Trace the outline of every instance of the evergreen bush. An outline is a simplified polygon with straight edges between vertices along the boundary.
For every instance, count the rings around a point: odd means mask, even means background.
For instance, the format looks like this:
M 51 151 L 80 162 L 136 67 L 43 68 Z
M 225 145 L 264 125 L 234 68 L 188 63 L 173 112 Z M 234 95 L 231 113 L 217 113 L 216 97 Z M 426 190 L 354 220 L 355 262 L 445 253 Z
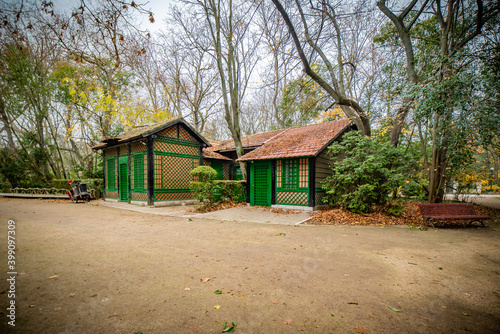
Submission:
M 407 153 L 403 147 L 394 147 L 389 143 L 376 138 L 363 136 L 358 132 L 353 131 L 344 135 L 342 142 L 337 142 L 330 146 L 329 150 L 333 158 L 333 175 L 325 179 L 323 187 L 326 191 L 325 202 L 332 206 L 340 206 L 350 211 L 369 213 L 373 204 L 386 204 L 390 194 L 405 183 L 415 163 L 413 157 Z
M 244 181 L 215 180 L 217 173 L 212 167 L 206 166 L 199 166 L 192 170 L 191 175 L 196 179 L 191 184 L 195 198 L 200 201 L 201 208 L 208 209 L 214 206 L 219 202 L 230 201 L 239 202 L 246 201 Z

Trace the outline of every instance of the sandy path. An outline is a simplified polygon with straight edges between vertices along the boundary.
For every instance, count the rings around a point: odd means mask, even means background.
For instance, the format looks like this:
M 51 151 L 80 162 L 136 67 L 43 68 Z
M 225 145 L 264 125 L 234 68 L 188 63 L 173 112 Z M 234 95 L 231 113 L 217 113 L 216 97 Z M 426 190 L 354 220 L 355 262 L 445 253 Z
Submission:
M 224 321 L 237 323 L 236 333 L 354 333 L 362 327 L 369 333 L 499 333 L 500 326 L 500 229 L 497 225 L 487 228 L 413 230 L 395 227 L 292 226 L 159 216 L 85 204 L 55 203 L 38 200 L 0 199 L 0 276 L 7 277 L 7 220 L 16 220 L 16 269 L 19 273 L 16 279 L 16 333 L 209 333 L 221 333 Z M 8 285 L 3 277 L 0 284 L 0 303 L 2 307 L 0 332 L 15 332 L 7 325 Z M 199 282 L 204 278 L 211 278 L 207 283 Z M 394 312 L 389 306 L 403 312 Z

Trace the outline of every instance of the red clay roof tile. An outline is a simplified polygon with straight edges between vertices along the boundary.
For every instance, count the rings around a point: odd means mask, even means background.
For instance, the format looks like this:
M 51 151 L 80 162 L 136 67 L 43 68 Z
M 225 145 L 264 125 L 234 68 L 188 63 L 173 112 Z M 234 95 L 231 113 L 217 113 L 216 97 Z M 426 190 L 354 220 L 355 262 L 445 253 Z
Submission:
M 295 157 L 305 157 L 314 156 L 351 124 L 349 120 L 336 121 L 291 128 L 285 130 L 273 137 L 258 148 L 246 154 L 237 160 L 241 161 L 271 159 Z
M 229 158 L 211 150 L 210 151 L 211 147 L 207 148 L 203 148 L 202 154 L 203 158 L 209 159 L 226 160 L 231 161 L 233 160 Z
M 242 137 L 242 142 L 243 148 L 259 147 L 267 141 L 277 135 L 285 131 L 284 129 L 279 129 L 281 130 L 277 130 L 250 135 Z M 230 151 L 235 150 L 235 145 L 233 139 L 229 139 L 216 143 L 212 143 L 214 151 Z

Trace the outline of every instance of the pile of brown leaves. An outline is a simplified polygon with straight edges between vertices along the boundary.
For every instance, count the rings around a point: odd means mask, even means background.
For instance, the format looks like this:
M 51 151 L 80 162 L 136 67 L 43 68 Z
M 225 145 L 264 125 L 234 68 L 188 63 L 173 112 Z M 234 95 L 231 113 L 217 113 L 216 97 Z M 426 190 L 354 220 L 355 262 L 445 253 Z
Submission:
M 220 210 L 227 209 L 235 207 L 240 207 L 247 206 L 247 204 L 243 202 L 241 202 L 237 203 L 232 201 L 227 201 L 229 202 L 219 202 L 216 204 L 212 206 L 197 206 L 195 209 L 191 210 L 187 210 L 189 211 L 206 213 L 207 212 L 217 211 Z
M 395 217 L 385 212 L 386 206 L 374 206 L 371 213 L 367 214 L 362 213 L 358 214 L 339 208 L 323 210 L 312 215 L 311 223 L 317 225 L 370 225 L 374 226 L 395 225 L 409 225 L 418 226 L 422 224 L 422 218 L 416 202 L 410 201 L 403 202 L 404 210 L 401 215 Z M 475 212 L 480 215 L 487 215 L 491 217 L 489 221 L 495 224 L 500 221 L 500 210 L 480 205 L 475 205 Z M 463 221 L 447 222 L 447 224 L 459 225 L 463 225 Z M 430 225 L 426 223 L 422 225 Z
M 264 210 L 264 211 L 268 211 L 273 213 L 282 214 L 294 214 L 302 212 L 300 211 L 295 210 L 291 209 L 287 209 L 275 208 L 270 207 L 258 206 L 260 208 Z
M 311 222 L 318 225 L 334 225 L 338 224 L 345 225 L 370 225 L 374 226 L 393 225 L 402 225 L 406 224 L 419 225 L 423 222 L 418 207 L 415 202 L 404 202 L 404 211 L 398 217 L 392 216 L 384 212 L 385 206 L 374 206 L 371 213 L 367 214 L 361 213 L 353 213 L 344 209 L 339 208 L 323 210 L 317 213 L 313 214 Z
M 481 215 L 486 215 L 490 216 L 492 220 L 499 221 L 500 221 L 500 209 L 496 209 L 488 207 L 481 205 L 475 205 L 474 208 L 476 214 Z

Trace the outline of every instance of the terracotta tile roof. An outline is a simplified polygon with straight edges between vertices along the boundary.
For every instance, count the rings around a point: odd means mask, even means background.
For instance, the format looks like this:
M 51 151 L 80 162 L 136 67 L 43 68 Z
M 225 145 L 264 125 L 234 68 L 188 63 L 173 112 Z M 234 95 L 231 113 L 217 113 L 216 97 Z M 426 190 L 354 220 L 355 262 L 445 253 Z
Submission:
M 291 128 L 285 130 L 268 141 L 258 148 L 246 154 L 236 161 L 241 161 L 298 157 L 308 157 L 316 155 L 348 127 L 351 124 L 349 120 L 336 121 Z
M 242 137 L 242 142 L 243 148 L 247 148 L 256 147 L 260 146 L 270 139 L 281 133 L 286 130 L 280 129 L 282 130 L 277 130 L 250 135 Z M 229 139 L 216 143 L 217 144 L 211 143 L 214 147 L 214 151 L 228 151 L 235 150 L 235 145 L 233 139 Z
M 209 159 L 226 160 L 231 161 L 233 160 L 229 158 L 218 153 L 213 151 L 211 146 L 208 148 L 204 148 L 202 152 L 203 159 L 204 158 Z
M 209 140 L 209 142 L 211 146 L 203 149 L 205 150 L 203 151 L 207 151 L 212 152 L 217 151 L 217 149 L 222 142 L 223 141 L 217 141 Z

